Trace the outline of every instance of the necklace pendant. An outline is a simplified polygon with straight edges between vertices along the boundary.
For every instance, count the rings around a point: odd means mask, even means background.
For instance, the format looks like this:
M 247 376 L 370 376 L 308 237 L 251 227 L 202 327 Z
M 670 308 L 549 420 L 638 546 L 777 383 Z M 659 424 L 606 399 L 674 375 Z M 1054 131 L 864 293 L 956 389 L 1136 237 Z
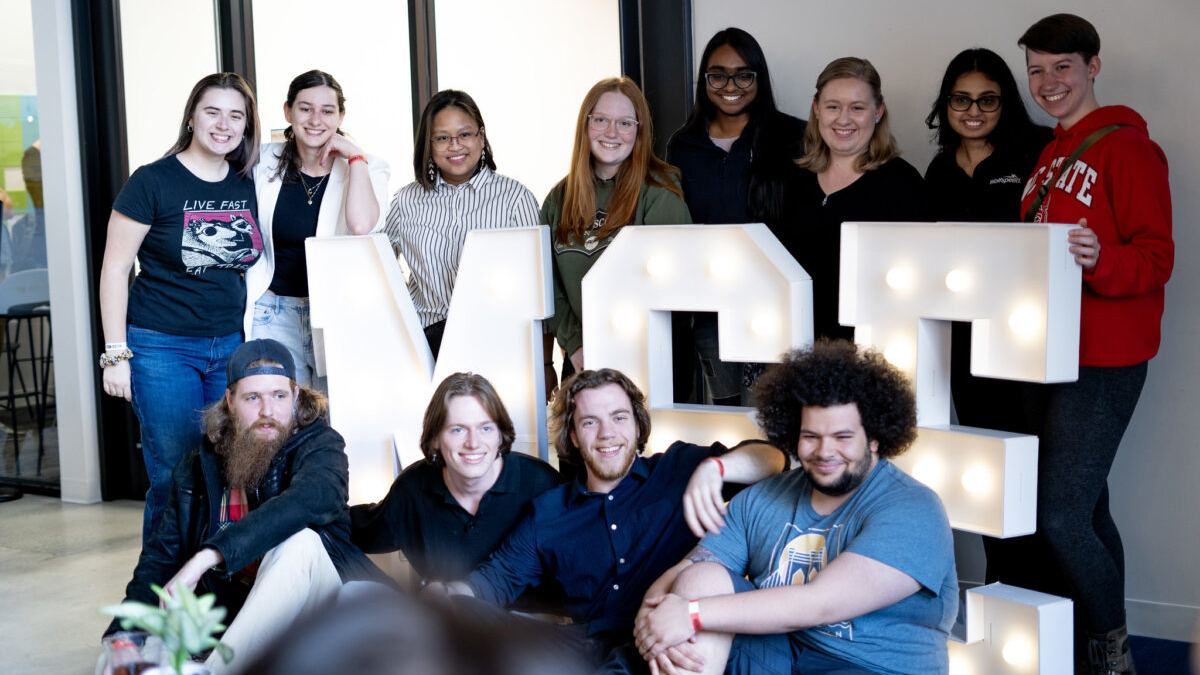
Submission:
M 310 197 L 307 201 L 308 205 L 312 206 L 312 200 Z

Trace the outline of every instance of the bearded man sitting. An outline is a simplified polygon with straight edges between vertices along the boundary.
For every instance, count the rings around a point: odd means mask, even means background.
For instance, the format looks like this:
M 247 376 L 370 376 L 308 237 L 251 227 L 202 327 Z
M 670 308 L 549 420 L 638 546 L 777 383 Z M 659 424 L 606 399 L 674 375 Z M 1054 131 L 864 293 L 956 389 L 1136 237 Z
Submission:
M 171 495 L 160 525 L 143 548 L 125 599 L 158 604 L 150 585 L 158 584 L 174 595 L 180 583 L 196 591 L 216 593 L 218 604 L 227 608 L 232 619 L 221 640 L 234 649 L 236 662 L 247 663 L 262 646 L 287 627 L 297 615 L 338 590 L 344 582 L 357 579 L 384 580 L 383 575 L 351 541 L 348 505 L 348 465 L 343 438 L 325 422 L 327 402 L 322 394 L 295 382 L 295 365 L 286 347 L 273 340 L 254 340 L 239 347 L 228 360 L 226 395 L 205 411 L 206 438 L 202 444 L 185 455 L 173 470 Z M 215 650 L 206 665 L 216 674 L 227 667 Z M 115 620 L 106 634 L 119 630 Z

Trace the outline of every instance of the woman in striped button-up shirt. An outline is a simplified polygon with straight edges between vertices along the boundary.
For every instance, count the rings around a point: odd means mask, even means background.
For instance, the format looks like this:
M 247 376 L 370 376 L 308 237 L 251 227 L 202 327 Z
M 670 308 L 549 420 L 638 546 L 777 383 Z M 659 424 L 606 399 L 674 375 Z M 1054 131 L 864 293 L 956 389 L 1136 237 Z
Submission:
M 424 109 L 415 138 L 414 165 L 416 181 L 395 192 L 384 228 L 398 254 L 402 255 L 412 271 L 407 285 L 433 354 L 437 357 L 466 234 L 472 230 L 538 225 L 538 203 L 530 191 L 519 182 L 494 172 L 496 165 L 478 106 L 467 93 L 455 90 L 444 90 L 434 95 Z

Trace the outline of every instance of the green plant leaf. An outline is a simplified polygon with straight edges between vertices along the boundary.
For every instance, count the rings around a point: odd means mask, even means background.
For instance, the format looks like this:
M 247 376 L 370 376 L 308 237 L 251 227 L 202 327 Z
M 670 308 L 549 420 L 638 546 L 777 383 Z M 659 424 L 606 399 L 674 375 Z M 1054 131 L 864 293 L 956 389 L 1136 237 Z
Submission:
M 231 662 L 234 657 L 234 652 L 233 648 L 226 644 L 218 641 L 215 647 L 216 651 L 219 653 L 223 661 L 227 664 Z

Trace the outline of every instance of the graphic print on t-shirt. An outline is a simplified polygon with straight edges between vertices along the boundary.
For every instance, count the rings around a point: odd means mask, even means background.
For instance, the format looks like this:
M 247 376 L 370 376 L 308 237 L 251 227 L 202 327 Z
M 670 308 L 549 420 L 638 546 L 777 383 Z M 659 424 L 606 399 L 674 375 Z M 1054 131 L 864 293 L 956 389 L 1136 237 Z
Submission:
M 182 259 L 188 274 L 199 275 L 208 269 L 232 269 L 244 271 L 256 262 L 263 250 L 262 238 L 250 210 L 228 211 L 193 211 L 185 210 L 181 249 Z
M 791 523 L 787 523 L 773 546 L 771 557 L 773 567 L 768 574 L 760 578 L 757 584 L 758 588 L 769 588 L 787 585 L 799 585 L 812 582 L 827 564 L 829 556 L 829 542 L 837 540 L 841 524 L 835 524 L 831 530 L 827 528 L 810 528 L 803 530 Z M 817 627 L 811 629 L 839 638 L 853 641 L 853 623 L 848 621 Z

